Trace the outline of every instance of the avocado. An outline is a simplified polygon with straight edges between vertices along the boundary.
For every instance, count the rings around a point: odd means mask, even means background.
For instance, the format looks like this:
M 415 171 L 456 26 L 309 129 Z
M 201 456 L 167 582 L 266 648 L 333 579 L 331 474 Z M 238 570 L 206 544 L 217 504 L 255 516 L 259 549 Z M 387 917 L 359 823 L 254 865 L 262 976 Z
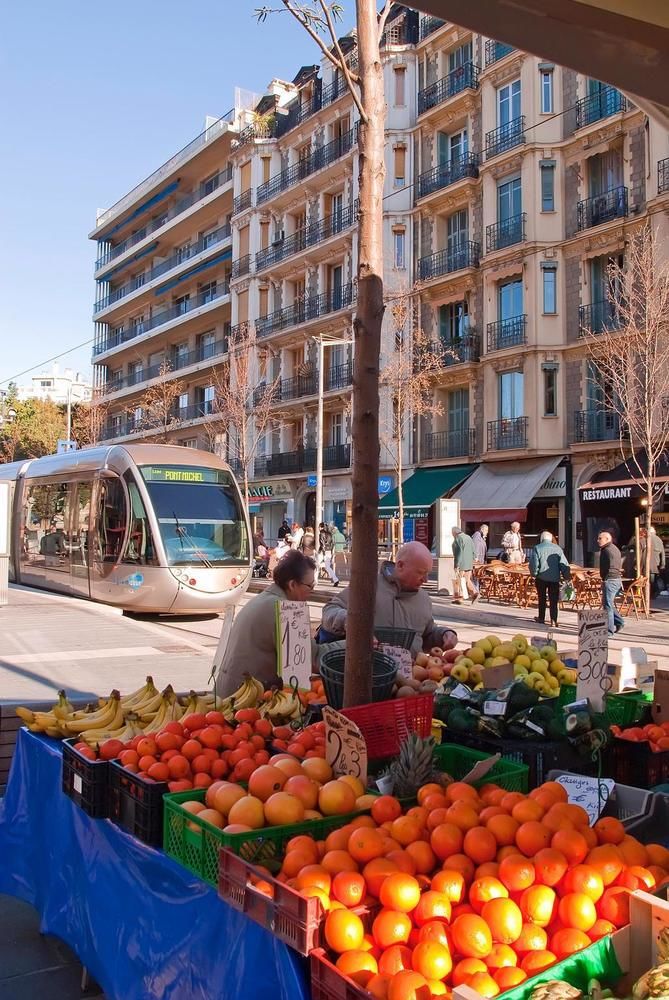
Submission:
M 449 713 L 447 719 L 447 727 L 454 732 L 461 733 L 472 733 L 476 731 L 477 727 L 476 721 L 472 715 L 468 713 L 463 709 L 459 708 L 454 708 Z

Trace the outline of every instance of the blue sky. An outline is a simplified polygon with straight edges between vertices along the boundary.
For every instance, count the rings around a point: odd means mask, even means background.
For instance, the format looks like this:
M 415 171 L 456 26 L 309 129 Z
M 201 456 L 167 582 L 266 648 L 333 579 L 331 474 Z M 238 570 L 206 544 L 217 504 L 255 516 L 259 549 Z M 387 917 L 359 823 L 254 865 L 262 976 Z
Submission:
M 190 5 L 172 0 L 116 0 L 111 6 L 68 0 L 63 5 L 37 1 L 7 6 L 3 19 L 4 49 L 0 66 L 4 154 L 0 159 L 0 326 L 0 387 L 16 374 L 92 337 L 93 267 L 95 244 L 87 239 L 99 207 L 108 207 L 203 129 L 205 115 L 222 115 L 232 106 L 234 85 L 262 93 L 273 76 L 291 80 L 301 65 L 319 62 L 317 47 L 287 13 L 276 14 L 259 26 L 252 15 L 261 0 L 224 0 L 204 5 Z M 60 366 L 91 372 L 88 345 L 60 359 Z M 354 0 L 345 3 L 347 28 L 354 18 Z M 30 382 L 28 374 L 17 381 Z

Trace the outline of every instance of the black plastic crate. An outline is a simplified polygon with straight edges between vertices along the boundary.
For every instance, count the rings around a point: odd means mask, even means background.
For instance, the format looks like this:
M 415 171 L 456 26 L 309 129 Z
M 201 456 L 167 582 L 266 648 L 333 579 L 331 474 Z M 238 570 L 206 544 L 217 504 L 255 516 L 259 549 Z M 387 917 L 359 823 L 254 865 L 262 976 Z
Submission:
M 161 846 L 163 838 L 163 796 L 168 790 L 167 782 L 158 782 L 144 778 L 127 770 L 117 761 L 111 761 L 109 768 L 109 819 L 143 842 L 151 846 Z
M 490 755 L 501 753 L 503 757 L 527 766 L 529 770 L 528 780 L 530 789 L 536 788 L 548 779 L 548 774 L 550 770 L 571 771 L 586 775 L 596 775 L 598 765 L 591 758 L 580 753 L 566 741 L 546 741 L 498 739 L 476 735 L 453 733 L 445 728 L 442 733 L 442 743 L 448 742 L 483 751 Z
M 78 737 L 62 741 L 62 791 L 88 815 L 94 818 L 106 818 L 109 814 L 109 762 L 105 760 L 91 760 L 75 749 L 74 744 L 78 742 Z
M 612 742 L 612 769 L 615 780 L 623 784 L 630 785 L 640 788 L 650 789 L 657 785 L 663 784 L 669 781 L 669 751 L 663 751 L 653 752 L 647 741 L 634 742 L 629 740 L 614 738 Z

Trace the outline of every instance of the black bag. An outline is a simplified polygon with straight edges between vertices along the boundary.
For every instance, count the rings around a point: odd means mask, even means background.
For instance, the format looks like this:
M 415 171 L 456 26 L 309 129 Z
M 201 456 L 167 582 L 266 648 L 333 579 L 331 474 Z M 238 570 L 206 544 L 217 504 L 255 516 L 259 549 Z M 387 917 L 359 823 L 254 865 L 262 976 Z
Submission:
M 506 550 L 502 550 L 499 557 L 502 562 L 507 563 L 510 561 L 510 555 L 508 551 Z

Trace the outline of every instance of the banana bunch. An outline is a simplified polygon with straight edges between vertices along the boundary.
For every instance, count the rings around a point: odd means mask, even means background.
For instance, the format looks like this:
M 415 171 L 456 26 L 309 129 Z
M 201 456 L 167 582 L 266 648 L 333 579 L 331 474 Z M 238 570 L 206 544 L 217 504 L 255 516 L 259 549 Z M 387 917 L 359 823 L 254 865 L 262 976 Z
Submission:
M 269 701 L 263 703 L 259 710 L 262 717 L 270 719 L 273 723 L 278 725 L 287 723 L 292 720 L 300 718 L 302 707 L 299 698 L 291 691 L 282 690 L 275 693 Z
M 215 708 L 222 713 L 227 722 L 232 722 L 236 712 L 241 709 L 254 708 L 262 701 L 264 694 L 264 687 L 260 681 L 246 674 L 243 684 L 231 695 L 215 701 Z M 203 710 L 208 711 L 212 705 Z M 194 711 L 203 711 L 201 708 Z

